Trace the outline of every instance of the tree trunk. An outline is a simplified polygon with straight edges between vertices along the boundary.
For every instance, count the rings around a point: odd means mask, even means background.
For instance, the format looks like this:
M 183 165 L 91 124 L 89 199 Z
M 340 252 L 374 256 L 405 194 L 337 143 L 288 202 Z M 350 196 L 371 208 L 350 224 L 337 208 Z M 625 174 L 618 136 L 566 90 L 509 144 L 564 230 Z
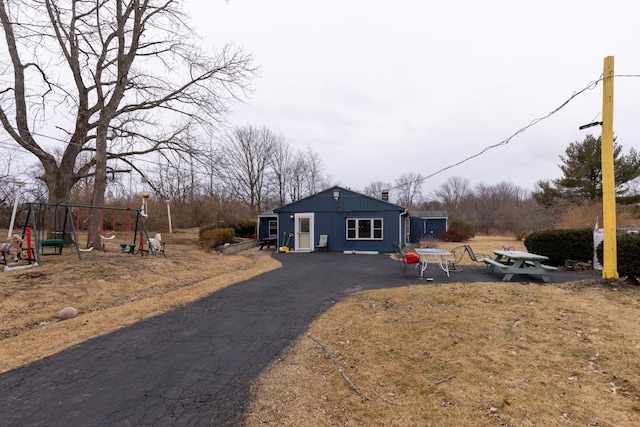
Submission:
M 43 162 L 45 169 L 45 173 L 40 177 L 47 187 L 49 196 L 48 203 L 64 206 L 48 206 L 42 213 L 46 218 L 38 218 L 38 226 L 46 229 L 37 231 L 41 232 L 48 232 L 41 236 L 48 239 L 64 239 L 65 243 L 72 243 L 70 223 L 65 221 L 66 205 L 70 203 L 70 198 L 71 190 L 78 180 L 73 173 L 73 169 L 68 162 L 63 161 L 60 166 L 53 162 Z
M 96 207 L 96 209 L 101 209 L 104 203 L 104 196 L 107 184 L 107 160 L 106 156 L 107 144 L 107 127 L 101 128 L 99 125 L 96 141 L 95 166 L 95 172 L 94 185 L 91 205 Z M 90 231 L 87 238 L 87 247 L 102 248 L 101 236 L 102 228 L 102 216 L 98 213 L 93 216 L 90 225 Z

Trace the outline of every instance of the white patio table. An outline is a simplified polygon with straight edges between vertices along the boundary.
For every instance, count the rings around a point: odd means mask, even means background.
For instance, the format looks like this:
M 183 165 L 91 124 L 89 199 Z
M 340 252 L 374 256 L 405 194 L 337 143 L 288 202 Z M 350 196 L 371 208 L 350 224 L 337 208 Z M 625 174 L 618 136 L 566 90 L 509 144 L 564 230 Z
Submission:
M 448 262 L 448 257 L 453 256 L 450 252 L 443 249 L 433 248 L 418 248 L 414 251 L 420 255 L 421 272 L 420 274 L 421 278 L 428 265 L 429 258 L 438 263 L 441 269 L 446 272 L 448 278 L 450 276 Z

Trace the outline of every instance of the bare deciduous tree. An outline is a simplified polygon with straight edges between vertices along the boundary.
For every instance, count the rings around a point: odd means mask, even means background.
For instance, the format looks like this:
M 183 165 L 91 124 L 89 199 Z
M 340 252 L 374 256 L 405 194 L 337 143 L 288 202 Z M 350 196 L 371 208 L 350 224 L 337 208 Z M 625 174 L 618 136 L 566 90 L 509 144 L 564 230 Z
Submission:
M 373 197 L 377 198 L 381 198 L 382 192 L 387 191 L 392 187 L 392 184 L 381 181 L 374 181 L 369 184 L 363 191 L 364 194 Z
M 249 125 L 242 127 L 238 127 L 232 130 L 220 143 L 218 148 L 222 166 L 219 171 L 220 178 L 233 193 L 257 213 L 261 212 L 264 200 L 268 192 L 267 185 L 269 168 L 279 140 L 275 134 L 266 128 L 258 128 Z
M 157 168 L 153 171 L 147 174 L 148 183 L 152 186 L 158 195 L 165 199 L 169 199 L 175 202 L 184 204 L 193 202 L 195 196 L 200 194 L 199 188 L 201 183 L 196 178 L 198 174 L 195 170 L 194 158 L 184 158 L 177 156 L 173 159 L 169 160 L 161 156 L 158 160 Z
M 448 212 L 449 215 L 458 218 L 463 218 L 461 206 L 464 199 L 468 197 L 472 193 L 470 183 L 468 179 L 457 177 L 450 177 L 433 193 L 441 202 L 443 206 Z
M 487 233 L 494 229 L 504 229 L 503 225 L 500 225 L 501 217 L 495 213 L 505 206 L 518 207 L 528 198 L 527 192 L 511 183 L 502 182 L 494 185 L 489 185 L 482 183 L 476 185 L 473 195 L 468 198 L 465 202 L 465 209 L 468 213 L 468 219 L 474 222 L 476 229 L 481 232 Z
M 308 195 L 306 192 L 306 163 L 304 153 L 298 152 L 294 157 L 290 170 L 291 176 L 289 181 L 288 192 L 290 201 L 296 201 Z
M 313 151 L 311 147 L 307 147 L 305 151 L 292 151 L 287 170 L 289 175 L 286 180 L 286 193 L 288 197 L 288 202 L 292 202 L 316 193 L 327 187 L 329 179 L 323 174 L 324 168 L 323 164 L 318 154 Z
M 411 173 L 404 173 L 396 181 L 396 185 L 398 193 L 397 198 L 397 203 L 404 206 L 408 209 L 412 209 L 419 201 L 419 199 L 422 195 L 422 186 L 424 179 L 421 174 Z
M 102 205 L 110 160 L 118 159 L 136 170 L 137 164 L 130 157 L 163 150 L 173 150 L 196 154 L 195 148 L 182 136 L 196 125 L 208 127 L 218 122 L 226 112 L 230 102 L 241 97 L 255 71 L 250 56 L 228 45 L 209 55 L 192 42 L 193 34 L 177 0 L 116 0 L 101 2 L 78 0 L 0 0 L 0 19 L 4 32 L 7 62 L 0 72 L 0 121 L 5 130 L 18 145 L 36 157 L 42 166 L 41 180 L 46 184 L 51 202 L 67 202 L 70 191 L 78 180 L 91 175 L 95 177 L 92 205 Z M 52 138 L 62 142 L 64 149 L 59 156 L 45 146 Z M 89 162 L 79 162 L 79 154 L 86 151 L 93 153 Z
M 274 184 L 277 194 L 277 202 L 281 206 L 287 203 L 287 189 L 290 183 L 294 158 L 294 154 L 292 149 L 286 142 L 282 136 L 277 136 L 275 143 L 274 152 L 272 156 L 271 165 Z
M 531 197 L 527 199 L 515 200 L 498 208 L 495 213 L 495 217 L 501 219 L 495 225 L 498 230 L 511 232 L 518 240 L 522 240 L 527 234 L 549 225 L 545 223 L 544 208 L 536 203 Z
M 312 150 L 312 148 L 308 146 L 304 154 L 305 171 L 307 187 L 307 195 L 315 194 L 328 186 L 328 182 L 327 178 L 324 174 L 324 165 L 318 154 Z

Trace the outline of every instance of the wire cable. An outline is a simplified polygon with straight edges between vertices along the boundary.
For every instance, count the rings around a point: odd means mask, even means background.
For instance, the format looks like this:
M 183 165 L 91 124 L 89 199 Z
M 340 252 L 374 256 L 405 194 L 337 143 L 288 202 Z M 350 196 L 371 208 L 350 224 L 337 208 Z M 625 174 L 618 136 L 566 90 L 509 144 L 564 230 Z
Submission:
M 447 166 L 419 179 L 417 179 L 408 183 L 399 184 L 391 187 L 385 190 L 392 190 L 408 184 L 419 183 L 423 182 L 428 179 L 445 171 L 460 165 L 482 155 L 495 148 L 508 144 L 515 137 L 537 124 L 555 114 L 562 109 L 574 99 L 586 91 L 594 89 L 600 81 L 604 78 L 601 74 L 601 77 L 589 83 L 582 89 L 574 93 L 565 101 L 546 115 L 532 120 L 529 124 L 521 128 L 507 138 L 498 143 L 486 147 L 477 153 L 467 157 L 457 162 Z M 640 75 L 621 75 L 618 77 L 640 77 Z

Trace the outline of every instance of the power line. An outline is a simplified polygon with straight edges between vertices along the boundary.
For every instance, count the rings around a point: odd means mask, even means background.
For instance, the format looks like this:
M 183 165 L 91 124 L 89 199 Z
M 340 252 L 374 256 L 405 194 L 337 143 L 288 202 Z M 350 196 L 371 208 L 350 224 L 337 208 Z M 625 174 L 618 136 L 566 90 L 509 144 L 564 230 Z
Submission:
M 599 78 L 589 83 L 582 89 L 574 93 L 565 101 L 556 108 L 544 116 L 534 119 L 527 125 L 521 128 L 507 138 L 498 143 L 486 147 L 479 152 L 436 171 L 424 177 L 409 182 L 409 184 L 419 183 L 428 179 L 445 171 L 460 165 L 468 161 L 480 156 L 493 149 L 507 144 L 514 138 L 540 122 L 552 116 L 562 109 L 574 99 L 588 90 L 593 90 L 603 78 L 602 74 Z M 620 74 L 613 77 L 632 77 L 636 78 L 640 76 L 636 74 Z M 384 190 L 392 190 L 407 184 L 406 183 L 393 186 Z

